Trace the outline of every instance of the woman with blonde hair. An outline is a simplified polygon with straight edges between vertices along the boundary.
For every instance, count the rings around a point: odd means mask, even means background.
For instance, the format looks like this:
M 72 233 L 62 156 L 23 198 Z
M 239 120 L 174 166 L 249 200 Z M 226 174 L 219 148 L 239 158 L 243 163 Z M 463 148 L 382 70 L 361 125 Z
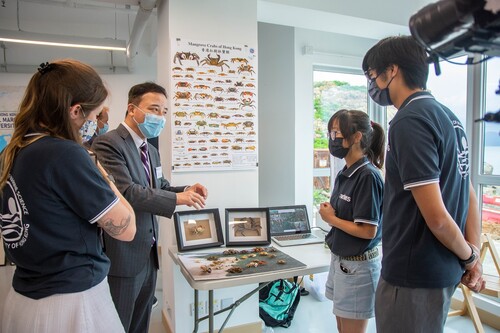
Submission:
M 111 236 L 124 241 L 132 241 L 136 230 L 134 212 L 110 180 L 109 176 L 91 154 L 81 145 L 95 133 L 96 118 L 108 93 L 101 79 L 92 67 L 74 60 L 62 60 L 42 64 L 31 78 L 15 119 L 13 137 L 0 156 L 0 204 L 1 230 L 7 256 L 16 266 L 11 288 L 6 298 L 0 325 L 0 333 L 21 332 L 25 333 L 56 332 L 124 332 L 111 298 L 107 278 L 110 263 L 103 251 L 100 239 L 103 230 Z

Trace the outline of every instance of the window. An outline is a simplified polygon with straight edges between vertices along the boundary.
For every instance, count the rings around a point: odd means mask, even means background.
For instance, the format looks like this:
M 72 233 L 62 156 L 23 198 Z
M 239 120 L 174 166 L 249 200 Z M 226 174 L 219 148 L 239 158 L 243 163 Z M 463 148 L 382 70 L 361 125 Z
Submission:
M 335 112 L 341 109 L 352 109 L 367 112 L 367 82 L 366 77 L 362 74 L 355 74 L 359 71 L 349 73 L 335 72 L 322 69 L 314 71 L 314 140 L 313 203 L 313 225 L 315 225 L 315 219 L 319 204 L 329 200 L 334 178 L 337 173 L 344 165 L 344 161 L 330 156 L 328 148 L 327 125 L 330 118 Z

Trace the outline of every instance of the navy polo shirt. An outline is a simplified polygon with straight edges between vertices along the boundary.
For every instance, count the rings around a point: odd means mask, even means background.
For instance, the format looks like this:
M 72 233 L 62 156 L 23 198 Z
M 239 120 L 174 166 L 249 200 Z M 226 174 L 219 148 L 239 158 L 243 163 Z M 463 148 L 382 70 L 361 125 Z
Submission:
M 382 277 L 392 285 L 414 288 L 443 288 L 455 285 L 460 281 L 463 271 L 457 257 L 436 239 L 428 227 L 411 193 L 411 188 L 433 183 L 439 184 L 446 209 L 462 231 L 464 231 L 469 203 L 469 156 L 467 140 L 463 126 L 453 112 L 435 100 L 433 96 L 426 92 L 420 92 L 412 95 L 403 103 L 390 124 L 386 158 L 386 173 L 383 216 L 384 214 Z
M 326 241 L 333 253 L 342 256 L 350 256 L 359 255 L 373 248 L 380 242 L 381 234 L 382 207 L 384 188 L 383 181 L 379 170 L 365 157 L 363 157 L 348 168 L 346 167 L 338 173 L 335 181 L 335 185 L 331 195 L 330 203 L 335 210 L 338 218 L 356 223 L 366 223 L 378 226 L 376 236 L 372 239 L 364 239 L 353 236 L 335 227 L 332 228 L 326 237 Z
M 110 263 L 102 249 L 98 227 L 96 221 L 119 201 L 117 197 L 103 178 L 86 150 L 80 145 L 72 141 L 51 137 L 43 137 L 24 148 L 17 154 L 6 185 L 3 189 L 0 208 L 2 233 L 7 254 L 17 266 L 13 279 L 13 288 L 22 295 L 35 299 L 61 293 L 70 293 L 84 291 L 100 283 L 107 275 Z

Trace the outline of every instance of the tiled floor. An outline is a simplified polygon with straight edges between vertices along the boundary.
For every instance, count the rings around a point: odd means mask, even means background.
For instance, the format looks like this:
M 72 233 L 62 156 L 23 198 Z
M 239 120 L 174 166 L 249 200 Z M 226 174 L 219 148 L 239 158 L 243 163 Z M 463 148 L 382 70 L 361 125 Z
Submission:
M 301 298 L 298 308 L 290 328 L 269 328 L 263 327 L 262 333 L 337 333 L 335 318 L 331 311 L 332 305 L 330 301 L 320 302 L 316 300 L 311 295 Z M 447 321 L 444 333 L 476 333 L 473 324 L 469 317 L 450 317 Z M 162 323 L 161 312 L 161 292 L 158 290 L 156 294 L 160 301 L 159 304 L 153 311 L 149 333 L 165 333 Z M 375 324 L 374 319 L 371 319 L 368 326 L 367 333 L 376 333 Z M 484 325 L 485 333 L 499 333 L 500 331 Z

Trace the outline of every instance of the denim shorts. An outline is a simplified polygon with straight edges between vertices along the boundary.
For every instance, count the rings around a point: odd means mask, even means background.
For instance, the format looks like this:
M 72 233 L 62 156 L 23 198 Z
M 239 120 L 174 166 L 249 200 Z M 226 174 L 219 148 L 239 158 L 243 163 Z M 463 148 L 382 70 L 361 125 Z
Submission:
M 375 293 L 376 288 L 380 276 L 381 264 L 381 255 L 369 260 L 359 261 L 353 261 L 345 260 L 338 256 L 332 253 L 329 273 L 326 284 L 325 296 L 329 299 L 333 301 L 333 314 L 339 317 L 351 319 L 367 319 L 374 317 Z

